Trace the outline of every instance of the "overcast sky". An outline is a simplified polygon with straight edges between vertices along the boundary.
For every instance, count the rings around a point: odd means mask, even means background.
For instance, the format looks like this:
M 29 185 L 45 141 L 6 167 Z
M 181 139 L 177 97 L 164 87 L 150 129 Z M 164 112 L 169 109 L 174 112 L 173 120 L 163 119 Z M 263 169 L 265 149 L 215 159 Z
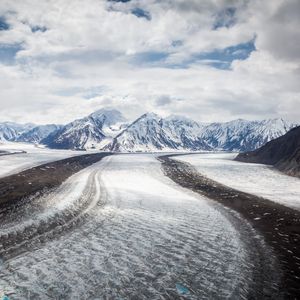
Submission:
M 238 118 L 257 119 L 280 117 L 300 122 L 300 0 L 274 0 L 270 1 L 242 0 L 133 0 L 129 1 L 81 0 L 0 0 L 0 121 L 32 122 L 37 123 L 64 123 L 86 115 L 102 107 L 114 107 L 132 119 L 148 110 L 164 115 L 181 114 L 202 122 L 225 121 Z

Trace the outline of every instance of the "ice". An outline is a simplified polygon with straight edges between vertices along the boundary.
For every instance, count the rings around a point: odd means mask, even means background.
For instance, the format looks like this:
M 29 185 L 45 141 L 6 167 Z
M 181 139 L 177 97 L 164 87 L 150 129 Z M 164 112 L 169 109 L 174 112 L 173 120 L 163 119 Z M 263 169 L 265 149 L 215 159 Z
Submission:
M 178 293 L 182 295 L 189 294 L 189 291 L 186 287 L 182 285 L 177 283 L 176 286 L 177 291 L 178 289 Z
M 22 153 L 7 155 L 0 156 L 0 177 L 2 177 L 17 173 L 29 168 L 45 163 L 73 156 L 85 154 L 85 153 L 81 151 L 60 150 L 46 149 L 48 148 L 38 147 L 32 144 L 11 142 L 0 142 L 0 150 L 7 151 L 12 153 L 17 152 L 24 151 L 27 153 Z
M 300 181 L 297 177 L 292 177 L 278 171 L 273 167 L 260 164 L 254 164 L 238 162 L 233 160 L 237 154 L 235 153 L 210 153 L 206 154 L 195 154 L 172 157 L 174 158 L 191 164 L 202 174 L 216 181 L 238 190 L 266 198 L 273 201 L 278 202 L 292 208 L 300 209 Z
M 38 250 L 27 252 L 9 260 L 1 268 L 0 285 L 5 290 L 14 290 L 14 299 L 162 299 L 176 299 L 184 296 L 188 299 L 209 299 L 246 297 L 252 281 L 252 275 L 257 266 L 249 253 L 251 246 L 245 244 L 255 234 L 246 223 L 237 229 L 230 219 L 206 199 L 180 188 L 163 175 L 160 164 L 153 155 L 123 155 L 109 156 L 88 168 L 83 172 L 73 176 L 63 186 L 61 198 L 56 199 L 57 192 L 42 199 L 40 204 L 45 208 L 44 215 L 51 220 L 51 210 L 55 207 L 61 211 L 74 210 L 78 207 L 74 202 L 83 201 L 85 194 L 93 198 L 89 206 L 84 206 L 84 213 L 88 214 L 85 223 L 64 234 L 55 236 L 40 244 Z M 79 183 L 81 177 L 86 187 L 74 191 L 66 186 Z M 29 221 L 17 220 L 18 228 L 22 230 L 22 222 Z M 38 223 L 36 216 L 32 216 L 32 221 Z M 266 249 L 267 257 L 271 257 Z

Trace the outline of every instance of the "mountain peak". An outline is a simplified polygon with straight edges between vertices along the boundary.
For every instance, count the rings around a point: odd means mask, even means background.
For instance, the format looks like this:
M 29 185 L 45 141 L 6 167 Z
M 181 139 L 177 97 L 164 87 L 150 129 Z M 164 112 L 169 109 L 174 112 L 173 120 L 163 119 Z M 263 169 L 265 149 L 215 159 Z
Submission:
M 31 124 L 0 123 L 0 140 L 39 142 L 53 148 L 76 149 L 109 149 L 115 151 L 171 151 L 175 150 L 190 151 L 206 150 L 246 151 L 255 149 L 271 140 L 284 134 L 296 125 L 279 118 L 256 121 L 250 121 L 242 119 L 238 119 L 223 123 L 200 124 L 184 116 L 174 115 L 164 118 L 154 112 L 147 112 L 130 124 L 118 110 L 111 108 L 102 108 L 83 118 L 75 120 L 63 126 L 52 125 L 36 126 L 33 130 Z
M 106 108 L 102 108 L 90 114 L 89 117 L 99 120 L 100 119 L 104 121 L 105 121 L 106 125 L 110 126 L 111 125 L 121 122 L 126 122 L 126 119 L 118 110 L 114 109 Z
M 144 114 L 138 119 L 146 119 L 144 118 L 151 119 L 161 119 L 161 117 L 157 114 L 152 112 L 148 112 Z

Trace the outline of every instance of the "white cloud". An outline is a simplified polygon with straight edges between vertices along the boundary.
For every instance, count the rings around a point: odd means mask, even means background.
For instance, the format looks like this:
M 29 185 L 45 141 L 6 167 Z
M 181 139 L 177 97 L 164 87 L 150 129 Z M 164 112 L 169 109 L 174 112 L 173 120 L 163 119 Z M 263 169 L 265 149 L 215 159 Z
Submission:
M 114 106 L 133 118 L 146 111 L 153 111 L 164 114 L 181 113 L 201 121 L 219 121 L 242 117 L 251 119 L 282 116 L 296 121 L 300 120 L 300 83 L 300 27 L 299 14 L 300 4 L 298 0 L 250 1 L 183 1 L 133 0 L 126 3 L 91 0 L 84 1 L 46 0 L 9 0 L 0 2 L 0 16 L 5 16 L 11 30 L 0 31 L 0 44 L 22 44 L 23 49 L 18 52 L 14 65 L 2 64 L 0 68 L 1 111 L 0 120 L 13 120 L 21 122 L 66 122 L 89 113 L 103 106 Z M 216 69 L 205 63 L 214 61 L 209 59 L 198 63 L 190 58 L 197 54 L 236 45 L 250 40 L 255 36 L 256 51 L 251 53 L 248 59 L 233 62 L 230 70 Z M 213 29 L 217 14 L 228 7 L 235 7 L 234 25 Z M 133 62 L 131 58 L 144 52 L 150 61 L 152 53 L 165 53 L 168 57 L 153 63 Z M 139 18 L 129 12 L 137 7 L 150 13 L 151 19 Z M 35 26 L 47 29 L 34 31 Z M 183 64 L 190 59 L 189 65 Z M 176 64 L 176 68 L 169 65 Z

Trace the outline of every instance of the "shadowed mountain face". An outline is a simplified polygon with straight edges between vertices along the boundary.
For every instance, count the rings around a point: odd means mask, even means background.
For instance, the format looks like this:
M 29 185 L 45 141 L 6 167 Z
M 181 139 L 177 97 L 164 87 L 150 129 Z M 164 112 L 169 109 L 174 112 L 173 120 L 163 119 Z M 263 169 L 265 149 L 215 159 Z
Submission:
M 239 119 L 224 123 L 201 124 L 180 116 L 172 116 L 167 118 L 163 118 L 153 113 L 149 113 L 140 117 L 117 136 L 107 148 L 110 151 L 130 152 L 141 151 L 182 150 L 203 151 L 213 150 L 232 151 L 248 151 L 256 149 L 271 140 L 281 136 L 291 129 L 294 125 L 282 119 L 274 119 L 258 121 L 249 121 Z
M 58 130 L 63 127 L 61 125 L 51 124 L 46 124 L 48 125 L 43 125 L 37 126 L 33 128 L 28 131 L 26 131 L 16 138 L 15 140 L 19 142 L 38 143 L 43 139 L 45 138 L 51 133 Z
M 290 175 L 300 177 L 300 126 L 299 126 L 292 129 L 284 135 L 278 138 L 267 143 L 267 144 L 256 150 L 251 152 L 240 153 L 236 158 L 236 160 L 244 162 L 255 163 L 260 163 L 264 164 L 273 165 L 278 169 Z
M 16 140 L 19 136 L 25 132 L 32 130 L 35 126 L 35 125 L 30 123 L 24 124 L 20 124 L 12 122 L 2 122 L 4 123 L 0 123 L 0 141 L 12 141 Z
M 251 151 L 284 134 L 296 125 L 280 118 L 257 121 L 251 121 L 239 119 L 223 123 L 214 123 L 208 124 L 196 122 L 184 116 L 173 115 L 168 117 L 162 117 L 154 113 L 147 113 L 141 116 L 134 121 L 127 121 L 120 112 L 114 109 L 103 108 L 83 118 L 75 120 L 65 125 L 57 125 L 53 124 L 36 126 L 32 124 L 0 123 L 0 141 L 16 141 L 42 144 L 50 148 L 86 150 L 90 149 L 105 150 L 119 152 L 136 152 L 169 151 L 177 150 L 182 151 L 208 151 L 212 150 L 223 151 Z
M 93 148 L 97 145 L 105 144 L 105 140 L 108 140 L 114 135 L 118 133 L 122 130 L 126 120 L 119 111 L 110 109 L 101 109 L 84 118 L 76 120 L 64 126 L 59 130 L 53 132 L 40 142 L 51 148 L 66 149 L 84 149 Z
M 109 150 L 124 152 L 128 151 L 131 152 L 136 152 L 159 151 L 166 150 L 170 151 L 175 150 L 209 150 L 213 149 L 200 138 L 202 126 L 193 121 L 183 117 L 175 116 L 171 116 L 164 119 L 153 113 L 148 113 L 143 115 L 131 124 L 123 131 L 118 135 L 108 147 Z

